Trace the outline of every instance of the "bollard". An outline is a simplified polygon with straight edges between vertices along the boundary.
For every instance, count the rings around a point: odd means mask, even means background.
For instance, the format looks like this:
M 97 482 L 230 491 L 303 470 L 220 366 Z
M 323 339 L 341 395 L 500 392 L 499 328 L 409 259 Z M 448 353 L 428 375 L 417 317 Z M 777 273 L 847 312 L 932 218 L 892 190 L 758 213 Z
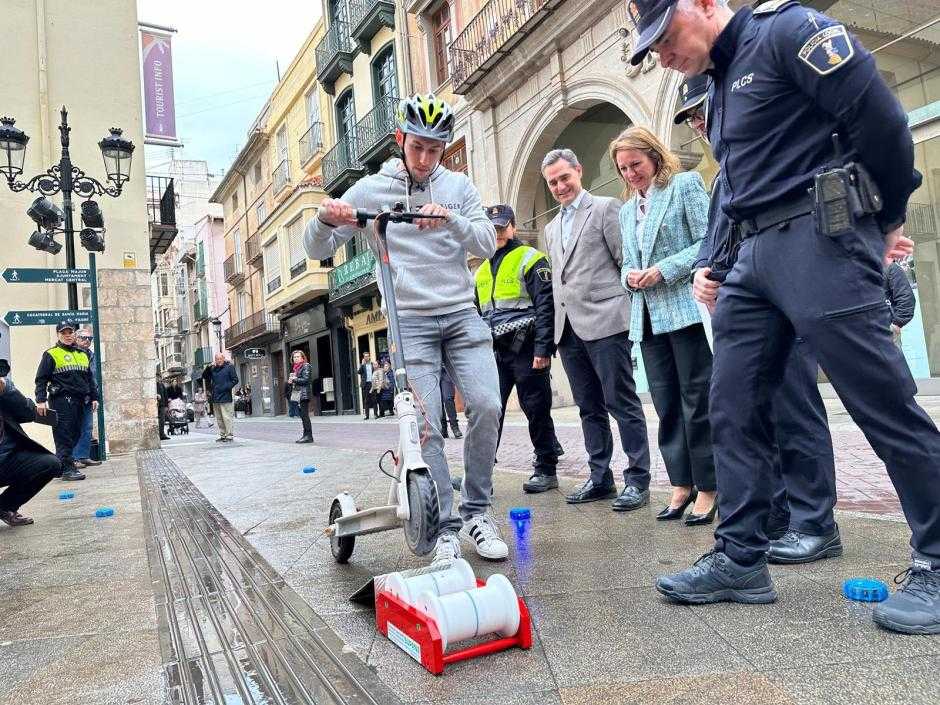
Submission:
M 318 469 L 314 466 L 307 466 L 301 469 L 303 474 L 308 474 L 315 473 Z
M 414 606 L 422 595 L 427 592 L 440 596 L 474 588 L 476 587 L 476 580 L 473 570 L 467 561 L 463 559 L 457 559 L 445 570 L 434 570 L 408 577 L 399 572 L 389 574 L 382 589 L 386 590 L 410 605 Z
M 95 510 L 95 517 L 98 518 L 110 517 L 114 515 L 114 509 L 109 507 L 105 507 Z
M 521 618 L 518 597 L 509 580 L 504 575 L 494 574 L 486 582 L 485 586 L 440 597 L 429 592 L 424 593 L 419 600 L 419 609 L 434 620 L 440 633 L 443 649 L 456 642 L 496 632 L 504 637 L 512 637 L 518 632 Z
M 853 578 L 845 581 L 843 585 L 843 596 L 850 600 L 864 602 L 880 602 L 886 600 L 889 595 L 888 587 L 885 583 L 877 579 L 863 578 Z
M 64 491 L 59 493 L 58 498 L 64 501 L 73 499 L 75 497 L 75 493 L 70 491 Z

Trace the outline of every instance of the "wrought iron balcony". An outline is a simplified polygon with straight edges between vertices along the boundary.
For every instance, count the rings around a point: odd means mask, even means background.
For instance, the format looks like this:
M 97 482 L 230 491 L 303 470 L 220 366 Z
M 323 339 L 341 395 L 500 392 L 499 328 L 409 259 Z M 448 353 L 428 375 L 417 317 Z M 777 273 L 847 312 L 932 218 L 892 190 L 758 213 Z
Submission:
M 396 124 L 395 116 L 399 101 L 397 97 L 389 96 L 380 100 L 375 106 L 356 126 L 356 130 L 358 153 L 358 161 L 367 166 L 377 166 L 393 153 L 395 145 L 394 135 Z
M 346 262 L 332 269 L 329 273 L 329 299 L 331 303 L 342 303 L 342 300 L 348 300 L 358 295 L 361 290 L 375 282 L 375 268 L 376 260 L 371 250 L 367 250 L 358 254 Z
M 156 256 L 164 254 L 172 243 L 177 233 L 176 216 L 176 198 L 173 178 L 165 177 L 147 176 L 147 205 L 150 235 L 150 253 L 152 263 Z
M 315 50 L 317 77 L 325 92 L 334 96 L 334 85 L 337 78 L 344 73 L 352 75 L 353 70 L 352 61 L 358 50 L 356 43 L 352 40 L 348 23 L 339 21 L 332 22 L 329 29 Z
M 322 163 L 324 190 L 330 195 L 335 197 L 342 193 L 365 173 L 365 167 L 358 161 L 357 150 L 357 140 L 354 132 L 352 135 L 340 140 L 324 157 Z
M 351 23 L 351 36 L 363 53 L 370 54 L 371 40 L 382 27 L 395 28 L 395 3 L 391 0 L 349 0 L 349 7 Z
M 273 173 L 273 183 L 274 185 L 273 194 L 277 194 L 283 189 L 290 184 L 291 179 L 290 170 L 290 164 L 289 160 L 285 159 L 278 164 Z
M 201 370 L 212 361 L 213 356 L 210 347 L 200 347 L 195 350 L 194 355 L 194 366 L 197 370 Z
M 259 236 L 256 234 L 247 238 L 245 248 L 245 258 L 248 263 L 252 263 L 260 260 L 263 254 L 263 250 L 261 249 Z
M 208 319 L 208 308 L 206 299 L 203 297 L 199 297 L 194 299 L 193 308 L 193 321 L 200 321 Z
M 225 346 L 229 349 L 263 336 L 279 334 L 281 329 L 275 317 L 262 310 L 255 313 L 239 321 L 225 331 Z
M 166 356 L 165 360 L 164 375 L 167 376 L 174 376 L 180 374 L 184 371 L 183 357 L 181 352 L 175 352 Z
M 300 138 L 299 142 L 301 158 L 301 164 L 305 165 L 318 153 L 322 151 L 323 147 L 322 135 L 323 129 L 323 122 L 315 122 L 310 125 L 305 133 Z
M 203 248 L 197 248 L 196 265 L 196 276 L 204 276 L 206 269 L 206 263 L 205 256 Z
M 242 259 L 239 254 L 233 254 L 224 261 L 223 266 L 224 280 L 229 283 L 233 283 L 241 280 L 244 276 L 244 269 Z
M 465 94 L 515 46 L 551 13 L 563 0 L 490 0 L 467 25 L 450 46 L 452 69 L 451 73 L 455 94 Z

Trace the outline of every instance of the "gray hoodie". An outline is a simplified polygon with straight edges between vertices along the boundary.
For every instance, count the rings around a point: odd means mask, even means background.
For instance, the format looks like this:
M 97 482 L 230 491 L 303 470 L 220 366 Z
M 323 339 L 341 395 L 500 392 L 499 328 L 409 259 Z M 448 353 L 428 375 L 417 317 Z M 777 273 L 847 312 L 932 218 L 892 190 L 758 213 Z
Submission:
M 465 175 L 438 166 L 425 184 L 412 184 L 410 196 L 408 190 L 409 177 L 400 159 L 389 159 L 378 173 L 361 178 L 340 199 L 356 208 L 374 211 L 392 208 L 396 202 L 404 203 L 407 211 L 415 211 L 432 202 L 450 210 L 449 218 L 437 227 L 421 231 L 415 225 L 390 223 L 387 230 L 389 257 L 399 313 L 404 316 L 436 316 L 474 307 L 475 284 L 467 263 L 467 253 L 486 259 L 495 253 L 495 229 L 485 213 L 477 190 Z M 331 257 L 340 246 L 362 230 L 354 226 L 332 227 L 315 218 L 305 228 L 305 247 L 309 258 L 318 260 Z M 381 291 L 381 278 L 377 277 Z

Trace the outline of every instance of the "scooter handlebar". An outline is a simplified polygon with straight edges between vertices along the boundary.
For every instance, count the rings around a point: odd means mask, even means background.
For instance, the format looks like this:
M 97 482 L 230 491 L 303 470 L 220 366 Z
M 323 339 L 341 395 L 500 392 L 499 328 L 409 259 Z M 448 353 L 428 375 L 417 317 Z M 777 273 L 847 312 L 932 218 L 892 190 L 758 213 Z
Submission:
M 446 216 L 438 215 L 428 215 L 415 212 L 407 212 L 403 210 L 371 211 L 363 209 L 356 209 L 355 216 L 359 227 L 364 227 L 369 220 L 384 218 L 387 222 L 400 223 L 412 223 L 418 219 L 444 219 Z

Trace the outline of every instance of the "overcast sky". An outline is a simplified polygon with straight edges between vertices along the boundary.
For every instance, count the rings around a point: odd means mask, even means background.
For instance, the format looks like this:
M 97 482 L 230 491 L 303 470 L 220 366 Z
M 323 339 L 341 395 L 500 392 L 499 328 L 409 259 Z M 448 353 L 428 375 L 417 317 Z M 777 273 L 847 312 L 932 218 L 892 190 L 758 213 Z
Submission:
M 176 28 L 177 33 L 172 40 L 177 127 L 184 148 L 176 151 L 178 158 L 207 160 L 211 171 L 218 173 L 229 167 L 240 147 L 244 145 L 248 129 L 276 83 L 276 64 L 284 72 L 322 12 L 319 0 L 137 0 L 139 21 Z M 154 169 L 170 155 L 166 148 L 147 147 L 146 156 L 148 168 Z

